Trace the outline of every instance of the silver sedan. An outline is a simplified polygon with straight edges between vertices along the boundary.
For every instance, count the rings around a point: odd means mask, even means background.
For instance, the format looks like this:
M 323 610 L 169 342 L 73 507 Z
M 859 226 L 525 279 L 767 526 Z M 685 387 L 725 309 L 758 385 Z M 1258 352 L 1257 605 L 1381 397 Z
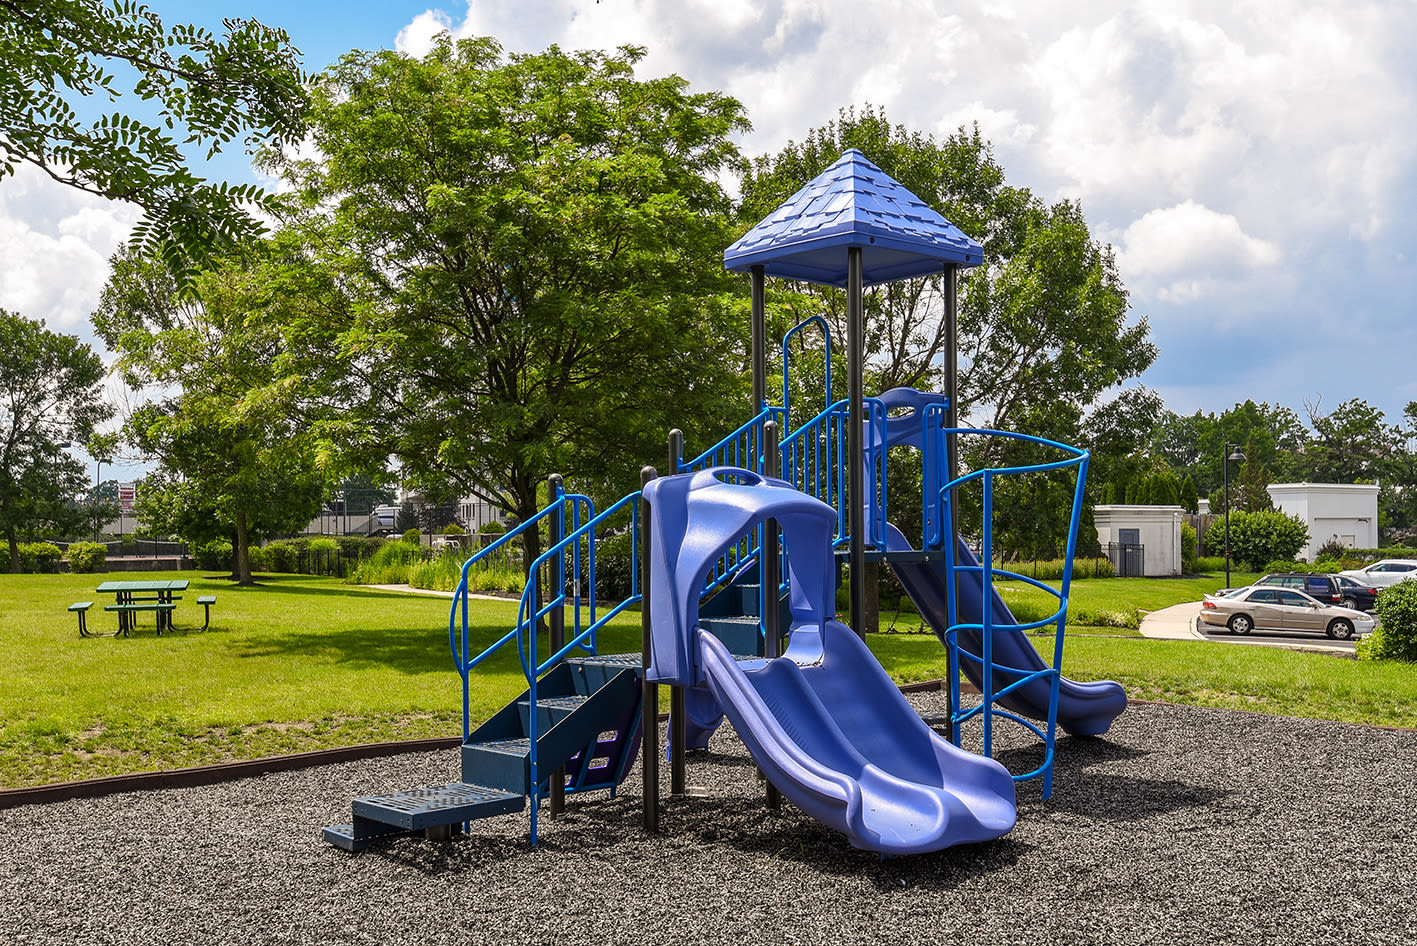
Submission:
M 1254 586 L 1223 594 L 1205 595 L 1199 617 L 1207 625 L 1228 627 L 1233 633 L 1244 635 L 1256 630 L 1298 631 L 1307 632 L 1323 631 L 1329 638 L 1346 639 L 1371 632 L 1375 624 L 1374 618 L 1364 612 L 1336 606 L 1327 606 L 1300 591 L 1269 586 Z

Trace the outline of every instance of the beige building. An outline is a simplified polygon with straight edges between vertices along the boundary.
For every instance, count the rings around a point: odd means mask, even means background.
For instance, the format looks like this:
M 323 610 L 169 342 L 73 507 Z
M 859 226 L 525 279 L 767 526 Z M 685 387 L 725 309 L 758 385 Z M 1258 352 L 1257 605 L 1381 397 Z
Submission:
M 1320 547 L 1331 540 L 1350 548 L 1378 548 L 1379 544 L 1377 500 L 1380 486 L 1373 484 L 1334 484 L 1288 483 L 1267 486 L 1271 499 L 1279 511 L 1296 516 L 1308 526 L 1309 540 L 1298 556 L 1312 562 Z
M 1099 540 L 1108 553 L 1119 575 L 1139 575 L 1147 577 L 1175 576 L 1182 574 L 1182 525 L 1185 512 L 1181 506 L 1110 504 L 1094 506 L 1094 517 Z

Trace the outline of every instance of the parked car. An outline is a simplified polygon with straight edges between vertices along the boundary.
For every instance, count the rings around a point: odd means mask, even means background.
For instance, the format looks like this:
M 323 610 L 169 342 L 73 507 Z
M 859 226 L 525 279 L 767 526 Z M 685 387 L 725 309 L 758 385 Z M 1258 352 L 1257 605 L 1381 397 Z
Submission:
M 1388 559 L 1379 561 L 1362 569 L 1344 571 L 1339 574 L 1352 578 L 1358 582 L 1377 587 L 1386 587 L 1402 580 L 1417 578 L 1417 560 Z
M 1372 611 L 1375 606 L 1376 598 L 1382 588 L 1371 585 L 1342 574 L 1333 575 L 1342 587 L 1343 598 L 1340 604 L 1344 607 L 1365 611 Z
M 1273 573 L 1260 578 L 1254 585 L 1272 586 L 1289 588 L 1301 591 L 1326 604 L 1342 604 L 1344 596 L 1339 580 L 1335 575 L 1302 573 Z
M 1329 638 L 1346 639 L 1371 632 L 1376 622 L 1371 616 L 1357 610 L 1325 604 L 1299 591 L 1281 587 L 1256 585 L 1224 595 L 1206 595 L 1203 600 L 1200 616 L 1202 622 L 1210 626 L 1226 627 L 1233 633 L 1244 635 L 1254 630 L 1305 631 L 1323 631 Z

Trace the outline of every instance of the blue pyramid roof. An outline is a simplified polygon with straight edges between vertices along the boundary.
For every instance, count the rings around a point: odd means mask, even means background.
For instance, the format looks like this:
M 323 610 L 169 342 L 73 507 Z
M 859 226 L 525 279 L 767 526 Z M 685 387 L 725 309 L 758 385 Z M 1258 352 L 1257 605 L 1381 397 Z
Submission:
M 863 248 L 863 284 L 868 286 L 942 271 L 945 262 L 968 268 L 982 264 L 982 247 L 866 158 L 862 152 L 852 148 L 726 250 L 723 263 L 729 271 L 748 272 L 753 265 L 763 265 L 770 275 L 844 287 L 847 280 L 847 247 Z

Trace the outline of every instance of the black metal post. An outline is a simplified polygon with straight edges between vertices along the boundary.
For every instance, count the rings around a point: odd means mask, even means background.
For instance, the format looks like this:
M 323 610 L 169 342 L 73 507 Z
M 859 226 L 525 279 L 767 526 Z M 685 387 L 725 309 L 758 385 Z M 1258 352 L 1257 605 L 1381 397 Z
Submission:
M 652 551 L 650 521 L 652 511 L 648 502 L 642 497 L 640 503 L 640 570 L 642 657 L 642 705 L 641 714 L 642 736 L 643 821 L 646 832 L 657 833 L 659 829 L 659 764 L 658 685 L 650 681 L 649 675 L 652 659 L 651 585 L 650 555 Z M 658 475 L 652 466 L 647 466 L 641 469 L 641 490 Z
M 750 268 L 751 278 L 752 398 L 752 412 L 755 416 L 763 409 L 766 398 L 766 372 L 767 368 L 765 309 L 765 270 L 763 265 L 755 265 Z
M 770 659 L 780 656 L 782 633 L 780 617 L 780 570 L 779 527 L 776 519 L 768 519 L 764 524 L 761 565 L 760 573 L 764 605 L 763 621 L 764 633 L 764 656 Z M 768 422 L 764 430 L 766 469 L 771 476 L 780 473 L 779 450 L 779 429 L 776 422 Z M 780 811 L 780 792 L 771 782 L 767 782 L 766 803 L 770 811 Z
M 864 639 L 865 605 L 864 531 L 865 527 L 863 399 L 864 339 L 863 260 L 861 247 L 848 247 L 847 309 L 848 323 L 848 393 L 849 409 L 847 434 L 849 558 L 850 619 L 853 630 Z
M 553 819 L 561 814 L 565 805 L 565 769 L 563 765 L 554 772 L 550 781 L 549 814 Z M 549 613 L 548 645 L 552 654 L 564 647 L 564 606 L 558 606 Z M 552 601 L 562 596 L 565 588 L 565 555 L 558 556 L 551 570 L 551 579 L 553 586 L 550 590 Z M 559 510 L 549 518 L 549 543 L 552 548 L 564 538 L 563 510 Z M 547 481 L 548 504 L 558 502 L 564 494 L 562 477 L 558 474 L 551 474 Z
M 670 710 L 669 729 L 670 751 L 670 793 L 675 796 L 685 795 L 686 789 L 686 725 L 685 688 L 679 684 L 670 687 Z M 670 431 L 668 440 L 669 470 L 676 472 L 682 452 L 682 432 L 676 428 Z
M 1230 508 L 1231 504 L 1228 477 L 1228 468 L 1232 444 L 1226 441 L 1222 458 L 1225 507 L 1225 546 L 1224 550 L 1226 570 L 1226 588 L 1231 587 L 1230 529 Z

